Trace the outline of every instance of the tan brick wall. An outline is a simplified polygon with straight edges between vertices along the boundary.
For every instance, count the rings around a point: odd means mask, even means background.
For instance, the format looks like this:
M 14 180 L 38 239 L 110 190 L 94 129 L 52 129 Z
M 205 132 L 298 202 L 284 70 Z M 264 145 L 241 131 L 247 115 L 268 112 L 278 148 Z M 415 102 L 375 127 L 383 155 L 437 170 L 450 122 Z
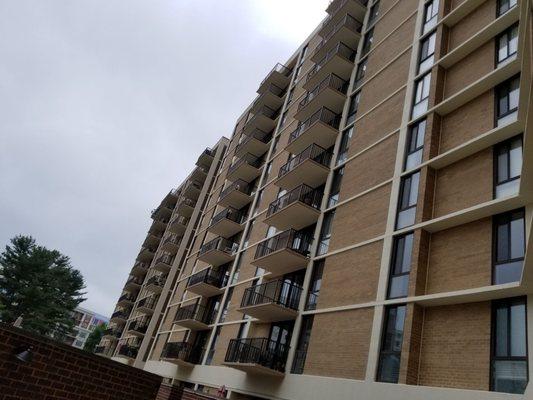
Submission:
M 493 152 L 491 147 L 468 157 L 436 172 L 435 198 L 433 211 L 434 217 L 438 217 L 491 200 L 493 199 Z
M 380 2 L 380 15 L 383 16 L 379 22 L 375 25 L 374 36 L 375 42 L 378 42 L 395 30 L 398 26 L 401 23 L 412 14 L 417 11 L 419 0 L 404 0 L 395 3 L 394 6 L 382 8 L 382 4 Z M 414 23 L 410 18 L 409 23 Z
M 430 248 L 427 287 L 427 294 L 451 291 L 485 286 L 491 284 L 492 218 L 486 218 L 480 220 L 432 234 Z
M 369 302 L 375 300 L 379 274 L 382 250 L 382 240 L 365 246 L 347 251 L 327 258 L 324 266 L 322 282 L 322 288 L 318 298 L 317 309 L 332 307 Z
M 311 336 L 304 369 L 304 374 L 354 379 L 360 380 L 364 379 L 368 354 L 373 314 L 373 308 L 362 309 L 315 315 Z
M 239 324 L 232 324 L 230 325 L 222 326 L 215 348 L 215 351 L 211 365 L 222 365 L 225 357 L 230 340 L 236 338 L 238 333 L 239 328 Z
M 494 0 L 490 0 L 485 2 L 451 28 L 449 32 L 449 49 L 450 51 L 455 48 L 487 25 L 495 19 L 496 11 L 495 5 L 496 1 Z
M 490 302 L 482 302 L 430 308 L 425 310 L 421 352 L 419 384 L 425 386 L 450 387 L 464 389 L 489 390 L 490 340 L 490 329 L 491 311 Z

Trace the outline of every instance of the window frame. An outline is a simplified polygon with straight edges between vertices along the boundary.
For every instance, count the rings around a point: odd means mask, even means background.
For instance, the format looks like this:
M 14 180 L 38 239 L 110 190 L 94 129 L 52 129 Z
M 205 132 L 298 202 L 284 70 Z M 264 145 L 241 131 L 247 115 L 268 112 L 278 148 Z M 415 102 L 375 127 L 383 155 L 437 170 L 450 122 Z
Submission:
M 436 48 L 436 31 L 427 34 L 421 41 L 420 46 L 420 50 L 418 60 L 418 72 L 419 74 L 429 70 L 434 63 L 434 59 Z M 432 52 L 424 56 L 423 53 L 424 45 L 428 41 L 428 50 L 431 46 L 430 45 L 433 41 L 433 47 Z
M 522 164 L 523 162 L 523 133 L 499 143 L 494 146 L 493 157 L 493 199 L 502 198 L 497 196 L 497 191 L 499 186 L 504 185 L 511 182 L 516 181 L 521 179 L 521 174 L 514 177 L 509 177 L 509 173 L 511 169 L 511 156 L 512 144 L 516 141 L 520 140 L 520 146 L 522 153 Z M 505 148 L 507 155 L 507 173 L 508 177 L 504 181 L 499 181 L 499 175 L 500 175 L 498 159 L 502 148 Z
M 380 13 L 379 12 L 380 0 L 375 0 L 372 4 L 369 9 L 369 16 L 367 24 L 368 28 L 369 27 L 373 26 L 379 17 Z
M 414 242 L 414 232 L 410 232 L 400 235 L 394 237 L 392 251 L 388 282 L 387 295 L 387 299 L 397 299 L 401 298 L 408 297 L 409 293 L 409 282 L 407 286 L 407 292 L 403 295 L 391 297 L 392 282 L 394 278 L 405 276 L 410 276 L 411 269 L 413 261 L 412 254 L 413 256 Z M 406 239 L 407 237 L 411 237 L 411 246 L 410 253 L 408 256 L 410 259 L 408 272 L 395 273 L 394 270 L 396 266 L 399 256 L 398 252 L 399 246 L 400 241 Z M 405 252 L 402 252 L 402 264 L 406 256 Z
M 361 58 L 365 57 L 370 51 L 372 47 L 373 43 L 374 35 L 374 28 L 372 27 L 366 31 L 363 41 L 363 44 L 361 50 Z
M 397 384 L 398 381 L 395 382 L 382 380 L 380 379 L 383 366 L 383 355 L 398 355 L 401 363 L 401 351 L 396 351 L 384 350 L 387 338 L 387 328 L 389 324 L 390 315 L 390 311 L 394 309 L 404 308 L 404 318 L 402 330 L 402 345 L 403 345 L 405 330 L 405 322 L 407 314 L 407 304 L 398 304 L 391 306 L 386 306 L 384 311 L 384 315 L 382 323 L 382 328 L 380 342 L 380 348 L 378 358 L 378 366 L 376 372 L 376 382 L 379 382 Z M 396 312 L 396 317 L 398 314 Z M 401 368 L 401 365 L 398 367 Z
M 491 275 L 492 273 L 491 281 L 492 285 L 497 285 L 511 282 L 497 283 L 496 280 L 496 270 L 499 265 L 503 265 L 522 261 L 522 264 L 525 259 L 526 238 L 525 215 L 525 208 L 520 208 L 502 214 L 494 215 L 492 219 L 492 233 L 493 237 L 492 244 L 492 268 Z M 501 220 L 505 219 L 505 223 L 508 225 L 507 234 L 507 244 L 509 254 L 512 247 L 511 222 L 521 218 L 524 222 L 524 229 L 523 233 L 524 245 L 524 256 L 516 258 L 509 258 L 502 261 L 498 261 L 498 246 L 499 248 L 498 228 L 502 225 Z M 521 214 L 521 217 L 513 218 L 514 214 Z M 523 264 L 522 265 L 522 272 L 523 270 Z
M 410 125 L 408 131 L 408 135 L 406 143 L 406 147 L 403 167 L 404 171 L 414 169 L 419 166 L 422 162 L 423 158 L 423 152 L 425 144 L 425 140 L 427 125 L 427 119 L 423 118 Z M 415 146 L 415 148 L 411 150 L 411 146 L 413 142 L 413 133 L 416 128 L 417 136 L 415 142 L 415 144 L 419 142 L 419 138 L 421 130 L 421 125 L 423 125 L 422 142 L 421 146 Z M 409 157 L 416 154 L 416 153 L 421 152 L 420 161 L 414 166 L 408 168 Z
M 424 5 L 424 9 L 422 29 L 422 33 L 423 35 L 430 31 L 437 25 L 438 19 L 439 14 L 440 0 L 428 0 Z M 428 12 L 431 8 L 431 16 L 428 20 Z
M 432 74 L 430 70 L 417 80 L 415 82 L 415 86 L 413 96 L 413 103 L 411 113 L 411 118 L 417 118 L 423 115 L 429 108 L 429 99 L 431 95 L 431 76 Z M 425 109 L 422 111 L 417 109 L 420 105 L 424 104 L 425 102 L 425 107 L 419 107 Z M 427 92 L 427 94 L 424 98 L 424 92 Z M 420 91 L 420 99 L 418 99 L 419 95 Z M 426 81 L 427 83 L 427 91 L 426 88 Z M 421 88 L 419 91 L 419 87 Z
M 520 73 L 516 75 L 501 83 L 495 87 L 495 108 L 494 112 L 495 118 L 495 127 L 498 127 L 500 122 L 512 115 L 519 110 L 520 104 L 519 98 L 520 94 Z M 511 109 L 510 106 L 510 96 L 512 92 L 511 86 L 516 80 L 518 81 L 518 88 L 515 90 L 518 90 L 518 104 L 515 108 Z M 503 90 L 507 90 L 505 96 L 507 100 L 507 111 L 503 114 L 500 115 L 500 105 L 501 93 Z
M 420 188 L 420 184 L 421 170 L 417 170 L 401 178 L 397 207 L 396 218 L 396 230 L 402 229 L 413 225 L 416 221 L 416 209 L 418 204 L 418 200 Z M 412 183 L 412 177 L 418 174 L 418 178 L 416 202 L 412 205 L 402 206 L 402 200 L 404 199 L 405 189 L 405 183 L 409 178 L 411 181 L 409 187 L 409 191 L 411 194 Z M 415 209 L 413 220 L 413 223 L 403 226 L 399 227 L 399 223 L 400 215 L 403 212 L 411 210 L 411 209 Z
M 498 0 L 497 2 L 496 11 L 496 18 L 498 18 L 505 14 L 512 9 L 517 6 L 517 2 L 516 0 L 503 0 L 506 4 L 510 4 L 512 2 L 510 1 L 514 1 L 515 4 L 513 5 L 509 5 L 507 9 L 503 11 L 501 11 L 502 5 L 502 0 Z
M 504 64 L 505 64 L 516 58 L 518 53 L 519 22 L 517 22 L 506 29 L 495 37 L 495 67 L 497 68 Z M 500 38 L 506 37 L 507 56 L 501 60 L 499 59 L 500 53 Z M 512 40 L 512 34 L 516 29 L 516 38 L 517 44 L 516 51 L 512 53 L 509 53 L 510 44 Z

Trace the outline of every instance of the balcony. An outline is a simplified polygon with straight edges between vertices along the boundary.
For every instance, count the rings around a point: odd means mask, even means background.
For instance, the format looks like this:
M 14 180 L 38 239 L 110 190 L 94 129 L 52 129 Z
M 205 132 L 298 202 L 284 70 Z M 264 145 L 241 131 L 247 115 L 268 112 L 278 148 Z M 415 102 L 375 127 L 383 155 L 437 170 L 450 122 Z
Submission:
M 184 196 L 195 200 L 198 199 L 198 198 L 203 187 L 203 183 L 198 181 L 190 180 L 186 183 L 186 184 L 183 190 Z
M 143 313 L 143 314 L 152 315 L 154 311 L 154 309 L 157 304 L 159 297 L 151 296 L 142 299 L 138 302 L 136 311 Z
M 316 187 L 325 183 L 330 169 L 329 167 L 331 159 L 331 152 L 315 144 L 312 144 L 300 153 L 293 157 L 279 169 L 278 177 L 275 184 L 284 189 L 290 189 L 302 183 L 312 187 Z
M 191 173 L 190 177 L 188 178 L 194 181 L 204 182 L 206 178 L 209 171 L 209 168 L 202 166 L 197 166 Z
M 298 126 L 290 135 L 286 151 L 296 154 L 301 152 L 312 144 L 316 144 L 324 148 L 328 148 L 334 145 L 337 136 L 341 116 L 328 109 L 323 107 L 306 120 L 298 124 Z
M 278 62 L 261 83 L 256 93 L 262 94 L 266 91 L 270 84 L 273 84 L 277 86 L 282 89 L 286 88 L 290 82 L 290 77 L 292 70 Z
M 170 343 L 166 343 L 161 356 L 162 360 L 180 365 L 180 366 L 191 367 L 201 362 L 204 351 L 204 349 L 198 346 L 194 346 L 190 343 L 186 342 L 174 342 Z
M 163 273 L 167 273 L 172 267 L 174 260 L 175 257 L 170 255 L 171 254 L 164 254 L 157 258 L 157 259 L 154 265 L 154 269 Z
M 166 281 L 166 275 L 155 275 L 150 278 L 146 281 L 145 289 L 155 294 L 159 294 L 162 290 Z
M 181 197 L 178 202 L 176 212 L 182 216 L 189 218 L 192 214 L 196 205 L 196 201 L 185 197 Z
M 238 243 L 233 242 L 227 239 L 220 237 L 218 237 L 205 244 L 201 247 L 199 252 L 198 259 L 209 264 L 214 266 L 218 266 L 226 263 L 231 261 L 235 258 L 235 254 L 234 254 L 238 247 Z
M 263 159 L 255 156 L 247 152 L 246 154 L 239 158 L 238 158 L 229 166 L 226 178 L 231 181 L 242 180 L 250 182 L 260 176 L 261 172 L 261 167 L 263 163 Z
M 115 328 L 108 328 L 104 331 L 103 336 L 103 337 L 108 339 L 111 340 L 116 340 L 121 337 L 122 333 L 122 330 Z
M 272 273 L 272 276 L 278 276 L 292 272 L 307 266 L 310 247 L 312 242 L 312 236 L 306 233 L 290 229 L 280 233 L 260 243 L 256 250 L 255 257 L 251 264 L 262 267 L 267 271 Z
M 138 276 L 129 276 L 127 280 L 124 288 L 127 290 L 135 290 L 139 289 L 142 284 L 144 280 L 142 277 Z
M 251 374 L 255 374 L 282 377 L 284 375 L 289 346 L 283 345 L 266 338 L 247 338 L 245 339 L 231 339 L 228 348 L 225 358 L 224 365 L 238 369 Z
M 149 264 L 144 262 L 136 261 L 134 264 L 133 268 L 132 266 L 131 274 L 137 276 L 145 276 L 146 273 L 149 267 Z
M 209 329 L 209 325 L 213 323 L 215 315 L 211 310 L 205 307 L 198 304 L 192 304 L 180 307 L 177 311 L 173 322 L 178 325 L 192 330 L 204 330 Z
M 139 348 L 139 345 L 128 345 L 124 344 L 122 345 L 121 345 L 117 353 L 120 357 L 121 356 L 131 359 L 135 359 L 137 356 Z
M 225 238 L 231 237 L 244 229 L 243 223 L 246 215 L 242 211 L 229 208 L 224 209 L 213 217 L 209 226 L 208 231 Z
M 225 286 L 227 278 L 226 274 L 211 268 L 207 268 L 190 276 L 187 283 L 187 290 L 193 293 L 206 297 L 211 297 L 221 293 L 221 288 Z
M 344 43 L 340 42 L 327 52 L 325 56 L 319 61 L 315 65 L 308 73 L 304 88 L 310 90 L 320 83 L 326 76 L 333 73 L 337 75 L 342 79 L 349 80 L 352 71 L 354 67 L 355 51 Z
M 149 262 L 153 259 L 156 249 L 155 247 L 149 247 L 143 246 L 140 251 L 138 255 L 137 260 L 145 262 Z
M 172 213 L 173 209 L 164 204 L 162 204 L 159 206 L 151 212 L 151 218 L 155 220 L 160 219 L 168 219 Z
M 244 135 L 241 142 L 236 146 L 235 153 L 236 157 L 240 157 L 247 153 L 249 153 L 255 156 L 259 157 L 263 155 L 268 151 L 269 147 L 269 143 L 272 137 L 272 132 L 267 133 L 256 128 L 252 133 L 248 135 Z
M 262 322 L 274 322 L 295 319 L 298 313 L 298 307 L 302 291 L 302 287 L 293 283 L 280 279 L 253 286 L 245 290 L 240 307 L 238 311 L 258 319 Z
M 171 221 L 168 230 L 173 233 L 177 235 L 181 235 L 182 236 L 185 231 L 190 220 L 190 218 L 185 217 L 181 215 L 176 215 Z
M 156 232 L 161 233 L 165 230 L 170 219 L 171 218 L 162 218 L 160 219 L 154 219 L 149 231 L 152 232 Z
M 177 234 L 169 234 L 163 241 L 161 245 L 161 250 L 172 254 L 176 254 L 181 244 L 182 236 L 178 236 Z
M 125 294 L 121 295 L 117 302 L 117 306 L 129 306 L 133 304 L 136 300 L 136 296 L 134 296 L 129 293 L 123 293 Z
M 237 209 L 241 209 L 252 201 L 251 193 L 252 189 L 248 182 L 241 180 L 237 180 L 231 184 L 221 192 L 219 199 L 219 203 L 221 206 L 230 207 Z
M 162 231 L 158 232 L 149 230 L 147 235 L 143 243 L 143 246 L 152 247 L 157 247 L 163 235 Z
M 326 34 L 325 32 L 321 42 L 317 45 L 311 58 L 312 62 L 319 62 L 335 44 L 341 42 L 353 49 L 356 49 L 359 41 L 361 37 L 362 23 L 358 21 L 347 13 L 343 18 L 336 22 Z
M 304 99 L 299 103 L 298 110 L 295 115 L 296 120 L 302 121 L 310 117 L 322 107 L 326 107 L 335 113 L 341 114 L 346 100 L 346 94 L 348 86 L 348 82 L 334 74 L 330 74 L 314 88 L 307 93 Z
M 272 109 L 266 106 L 263 106 L 254 113 L 246 123 L 243 129 L 243 133 L 246 135 L 249 135 L 257 129 L 267 132 L 271 131 L 275 128 L 276 124 L 276 120 L 279 114 L 278 109 Z
M 196 163 L 197 166 L 201 165 L 202 166 L 210 167 L 211 164 L 213 160 L 214 154 L 215 156 L 215 151 L 209 148 L 206 148 L 199 157 Z
M 296 229 L 301 229 L 317 222 L 320 212 L 321 203 L 323 195 L 323 189 L 314 189 L 306 185 L 300 185 L 273 202 L 269 206 L 264 222 L 277 228 L 283 230 L 291 228 Z
M 131 311 L 129 310 L 118 310 L 113 313 L 110 319 L 110 322 L 119 323 L 124 323 L 129 317 Z
M 329 16 L 323 23 L 318 34 L 323 37 L 330 31 L 332 26 L 336 25 L 343 15 L 349 14 L 361 21 L 363 20 L 366 12 L 366 7 L 369 0 L 332 0 L 326 10 Z
M 285 94 L 285 90 L 279 87 L 273 83 L 271 83 L 265 87 L 264 92 L 259 95 L 253 103 L 251 109 L 252 114 L 261 108 L 261 107 L 266 106 L 272 109 L 279 109 L 283 104 L 283 98 Z
M 145 335 L 147 331 L 149 323 L 143 319 L 138 319 L 140 320 L 135 320 L 130 323 L 128 327 L 128 334 L 141 337 Z

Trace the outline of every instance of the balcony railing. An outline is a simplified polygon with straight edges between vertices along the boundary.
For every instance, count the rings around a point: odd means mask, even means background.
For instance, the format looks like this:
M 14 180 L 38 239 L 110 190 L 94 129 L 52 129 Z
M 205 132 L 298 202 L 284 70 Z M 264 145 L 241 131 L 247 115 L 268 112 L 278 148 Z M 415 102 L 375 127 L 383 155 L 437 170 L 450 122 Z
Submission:
M 290 191 L 270 204 L 267 213 L 267 217 L 268 217 L 290 205 L 297 202 L 301 202 L 309 206 L 318 210 L 320 209 L 323 193 L 322 189 L 314 189 L 304 184 L 303 184 Z
M 122 344 L 124 345 L 121 345 L 118 351 L 118 354 L 127 357 L 132 358 L 136 358 L 138 353 L 139 347 L 139 345 L 128 345 Z
M 147 280 L 146 285 L 146 286 L 153 285 L 161 287 L 163 287 L 166 280 L 166 275 L 154 275 Z
M 157 303 L 158 299 L 157 297 L 150 296 L 142 299 L 138 302 L 137 307 L 138 308 L 143 308 L 147 309 L 152 310 L 154 309 Z
M 162 353 L 161 358 L 171 360 L 180 360 L 192 364 L 200 364 L 204 351 L 203 347 L 194 346 L 190 343 L 186 342 L 173 342 L 171 343 L 166 343 L 163 349 Z
M 130 311 L 120 310 L 115 312 L 114 312 L 111 317 L 111 319 L 117 318 L 126 319 L 129 317 Z
M 175 257 L 168 254 L 164 254 L 157 258 L 155 265 L 156 264 L 162 263 L 167 265 L 170 267 L 171 267 L 174 261 Z
M 352 0 L 332 0 L 329 4 L 326 10 L 326 12 L 332 16 L 341 9 L 344 5 L 350 1 L 354 1 Z M 368 0 L 356 0 L 357 2 L 366 7 L 368 3 Z M 325 21 L 324 24 L 325 25 L 328 21 Z
M 243 148 L 252 140 L 257 140 L 265 144 L 268 144 L 272 137 L 272 132 L 265 132 L 259 129 L 255 129 L 251 134 L 245 136 L 242 142 L 237 145 L 236 148 L 235 153 L 239 153 L 239 150 Z
M 193 208 L 195 207 L 196 203 L 196 201 L 195 200 L 182 196 L 178 202 L 179 203 L 181 203 Z
M 256 259 L 266 256 L 277 251 L 285 249 L 294 251 L 305 256 L 309 255 L 310 248 L 312 241 L 312 235 L 304 232 L 291 229 L 280 233 L 260 243 L 256 249 L 255 258 Z
M 285 372 L 285 368 L 289 346 L 278 343 L 267 338 L 248 338 L 244 339 L 231 339 L 228 348 L 225 358 L 225 362 L 230 363 L 257 364 L 270 369 L 281 372 Z
M 299 103 L 298 110 L 299 111 L 306 107 L 317 95 L 321 93 L 324 89 L 329 88 L 336 90 L 344 94 L 346 94 L 349 82 L 341 78 L 334 74 L 330 74 L 316 86 L 306 94 L 305 98 Z
M 122 295 L 121 295 L 118 301 L 119 302 L 125 301 L 134 302 L 136 298 L 137 297 L 130 295 L 132 294 L 126 293 Z
M 187 287 L 188 287 L 202 283 L 205 283 L 209 285 L 214 286 L 218 288 L 222 288 L 227 282 L 227 275 L 221 271 L 217 271 L 212 268 L 207 268 L 195 274 L 190 276 L 188 280 Z
M 226 208 L 221 211 L 214 216 L 211 221 L 210 226 L 214 225 L 222 220 L 227 219 L 236 223 L 240 224 L 244 221 L 245 213 L 239 210 L 236 210 L 232 208 Z
M 104 336 L 112 336 L 118 338 L 122 335 L 122 330 L 121 330 L 114 328 L 107 328 L 104 332 Z
M 286 90 L 279 87 L 273 83 L 270 83 L 265 89 L 257 98 L 252 105 L 252 109 L 257 107 L 257 106 L 261 100 L 262 96 L 267 92 L 272 94 L 280 98 L 284 96 L 285 91 Z
M 134 276 L 131 276 L 127 279 L 126 284 L 127 285 L 131 284 L 138 285 L 142 285 L 143 281 L 143 278 Z
M 145 320 L 136 320 L 131 322 L 128 328 L 128 330 L 143 334 L 147 332 L 148 327 L 149 323 Z
M 288 77 L 291 74 L 292 70 L 280 63 L 277 63 L 274 67 L 267 75 L 263 80 L 260 85 L 260 87 L 264 85 L 267 80 L 271 77 L 273 73 L 280 73 L 280 74 Z
M 321 147 L 313 143 L 300 153 L 292 158 L 285 164 L 279 169 L 278 178 L 282 177 L 293 170 L 302 163 L 307 160 L 311 160 L 315 162 L 324 166 L 329 167 L 331 159 L 331 152 L 327 151 Z
M 305 133 L 312 125 L 318 122 L 324 123 L 334 128 L 334 129 L 338 129 L 341 117 L 340 115 L 335 113 L 327 108 L 323 107 L 306 120 L 300 123 L 296 129 L 290 134 L 289 140 L 289 144 L 295 141 L 299 137 Z
M 211 310 L 205 307 L 198 304 L 192 304 L 186 306 L 180 307 L 176 312 L 174 320 L 175 323 L 185 320 L 193 320 L 209 325 L 214 322 L 215 313 Z
M 362 23 L 358 21 L 350 15 L 347 14 L 346 16 L 336 23 L 328 33 L 324 36 L 322 40 L 315 49 L 315 53 L 317 53 L 336 33 L 344 27 L 345 27 L 357 33 L 361 33 L 362 27 Z
M 330 49 L 322 59 L 316 63 L 312 69 L 308 73 L 307 77 L 307 81 L 308 81 L 330 61 L 334 57 L 337 55 L 346 59 L 352 62 L 354 61 L 356 51 L 341 42 L 339 42 L 334 48 Z
M 200 256 L 210 251 L 215 250 L 221 251 L 228 254 L 232 254 L 236 251 L 238 247 L 238 243 L 233 242 L 227 239 L 220 237 L 218 237 L 205 244 L 200 248 L 199 254 Z
M 241 303 L 241 307 L 247 307 L 271 303 L 277 304 L 281 306 L 295 310 L 298 309 L 300 297 L 302 292 L 302 287 L 294 283 L 281 279 L 250 287 L 245 290 Z
M 132 267 L 136 269 L 147 270 L 149 266 L 149 264 L 144 262 L 138 261 L 134 263 L 134 267 Z
M 240 166 L 244 164 L 247 164 L 255 168 L 260 168 L 263 162 L 263 158 L 261 157 L 257 157 L 249 153 L 248 153 L 237 159 L 229 166 L 228 170 L 228 174 L 230 174 L 236 170 Z
M 252 189 L 248 182 L 239 179 L 234 182 L 222 191 L 219 197 L 219 199 L 221 199 L 225 197 L 230 193 L 235 190 L 236 190 L 243 193 L 247 195 L 250 195 Z
M 261 116 L 263 116 L 269 119 L 274 120 L 276 119 L 279 112 L 279 110 L 275 110 L 265 105 L 264 105 L 256 111 L 250 118 L 246 123 L 244 128 L 249 125 Z
M 172 220 L 171 225 L 176 224 L 182 225 L 185 226 L 189 223 L 190 219 L 181 215 L 177 215 L 179 216 L 175 216 Z
M 185 189 L 185 190 L 194 189 L 199 191 L 201 190 L 203 185 L 201 182 L 195 181 L 190 181 L 186 184 Z

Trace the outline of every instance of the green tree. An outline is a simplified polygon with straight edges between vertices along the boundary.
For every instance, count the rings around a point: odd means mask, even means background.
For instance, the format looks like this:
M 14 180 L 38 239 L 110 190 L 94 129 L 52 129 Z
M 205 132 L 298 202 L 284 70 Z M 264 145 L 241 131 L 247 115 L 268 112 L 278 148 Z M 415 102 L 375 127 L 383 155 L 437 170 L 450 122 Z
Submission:
M 94 353 L 96 347 L 100 342 L 103 336 L 105 331 L 107 328 L 107 324 L 103 323 L 94 328 L 94 329 L 89 335 L 86 341 L 84 346 L 84 350 Z
M 71 312 L 84 300 L 82 291 L 85 287 L 81 273 L 70 265 L 70 259 L 56 250 L 50 250 L 42 246 L 38 246 L 32 236 L 15 236 L 0 256 L 0 315 L 0 319 L 6 323 L 12 323 L 21 315 L 23 319 L 22 328 L 43 335 L 51 336 L 61 339 L 72 331 L 73 323 Z

